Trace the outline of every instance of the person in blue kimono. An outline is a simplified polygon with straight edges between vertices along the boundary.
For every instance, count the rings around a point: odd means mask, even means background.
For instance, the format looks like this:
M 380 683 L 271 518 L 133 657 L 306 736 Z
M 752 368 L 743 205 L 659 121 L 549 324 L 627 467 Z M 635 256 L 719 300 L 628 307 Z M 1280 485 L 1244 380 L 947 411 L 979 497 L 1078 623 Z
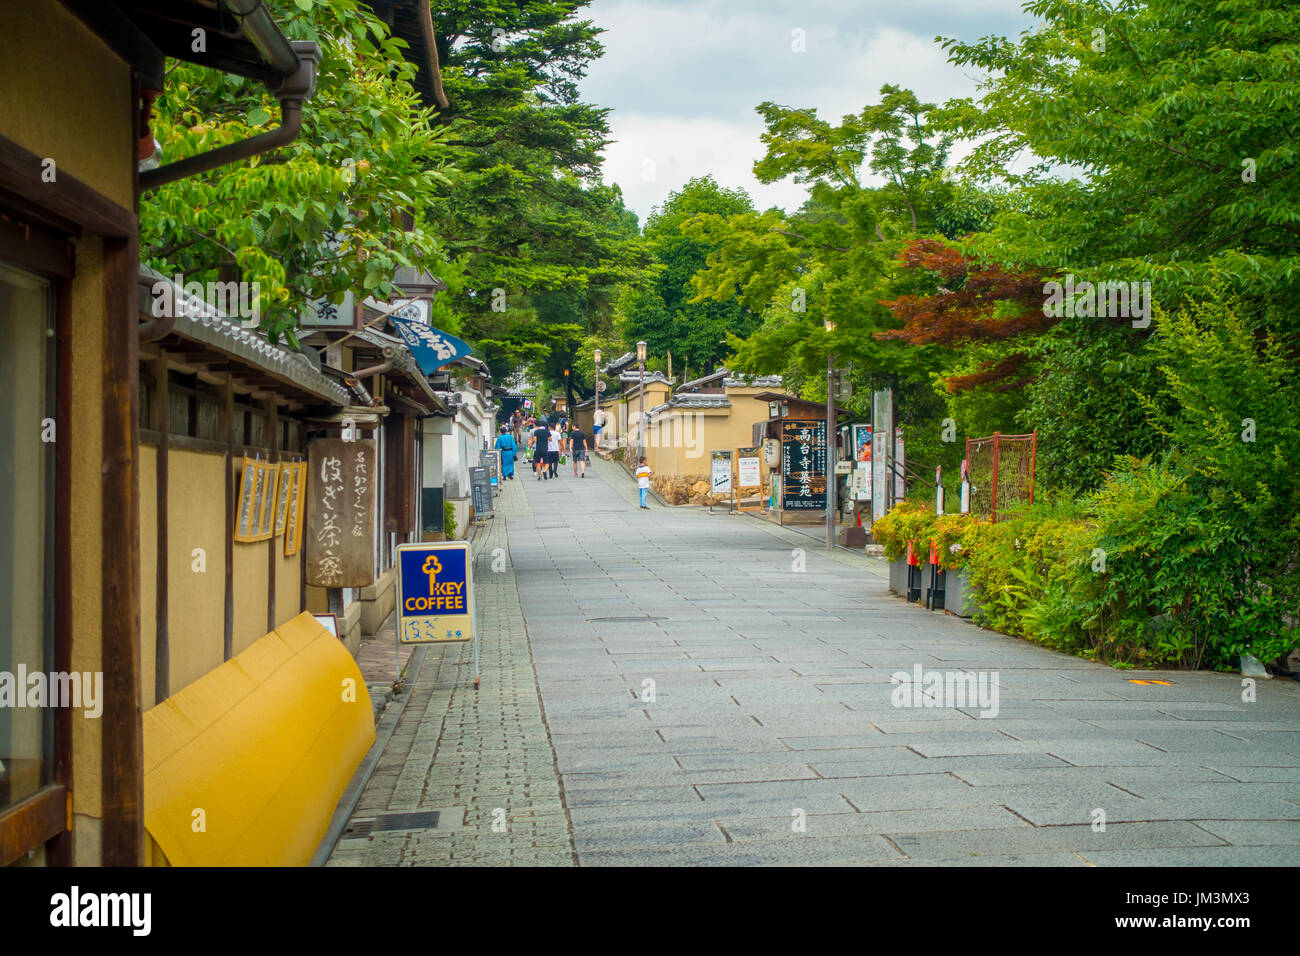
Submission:
M 498 437 L 495 443 L 495 448 L 500 451 L 502 472 L 503 478 L 514 479 L 514 463 L 518 448 L 514 437 L 509 433 L 508 426 L 503 425 L 501 429 L 502 433 Z

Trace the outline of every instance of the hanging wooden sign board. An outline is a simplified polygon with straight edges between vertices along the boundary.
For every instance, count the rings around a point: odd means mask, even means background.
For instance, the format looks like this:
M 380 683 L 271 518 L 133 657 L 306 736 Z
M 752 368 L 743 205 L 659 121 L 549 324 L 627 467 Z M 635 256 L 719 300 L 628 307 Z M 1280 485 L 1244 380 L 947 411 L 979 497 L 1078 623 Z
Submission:
M 306 518 L 305 551 L 307 584 L 321 587 L 365 587 L 374 581 L 376 442 L 372 439 L 348 441 L 338 438 L 319 438 L 310 442 L 306 489 Z

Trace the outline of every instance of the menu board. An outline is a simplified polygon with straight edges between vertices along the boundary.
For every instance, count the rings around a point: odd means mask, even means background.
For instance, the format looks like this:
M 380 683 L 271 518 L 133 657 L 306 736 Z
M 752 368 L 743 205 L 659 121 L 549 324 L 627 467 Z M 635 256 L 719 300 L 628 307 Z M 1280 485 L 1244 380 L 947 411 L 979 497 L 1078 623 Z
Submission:
M 275 508 L 275 516 L 274 535 L 279 536 L 285 533 L 287 524 L 289 499 L 296 477 L 296 463 L 283 462 L 278 467 L 278 489 Z
M 752 489 L 761 487 L 761 447 L 746 447 L 737 449 L 738 486 L 742 489 Z
M 494 449 L 490 450 L 481 450 L 480 455 L 480 466 L 488 468 L 491 486 L 494 492 L 498 492 L 501 469 L 499 450 Z
M 307 486 L 307 462 L 298 462 L 286 465 L 285 476 L 291 478 L 291 486 L 288 499 L 284 544 L 284 556 L 291 556 L 298 553 L 302 547 L 304 516 L 303 504 Z
M 372 584 L 374 579 L 376 442 L 372 439 L 345 441 L 340 438 L 318 438 L 309 444 L 306 521 L 306 578 L 308 584 L 320 587 L 363 587 Z
M 732 490 L 732 471 L 731 458 L 732 454 L 730 450 L 720 451 L 711 451 L 711 475 L 712 493 L 717 494 L 729 494 Z
M 275 513 L 274 507 L 277 484 L 278 465 L 268 462 L 264 462 L 245 457 L 241 464 L 241 477 L 234 532 L 234 541 L 246 543 L 260 541 L 273 536 Z
M 471 486 L 472 503 L 474 512 L 476 518 L 486 518 L 494 515 L 494 505 L 489 471 L 488 467 L 472 467 L 468 469 Z
M 824 510 L 826 506 L 826 479 L 827 461 L 826 422 L 822 420 L 801 421 L 795 420 L 784 420 L 780 422 L 782 446 L 782 486 L 781 504 L 782 510 Z

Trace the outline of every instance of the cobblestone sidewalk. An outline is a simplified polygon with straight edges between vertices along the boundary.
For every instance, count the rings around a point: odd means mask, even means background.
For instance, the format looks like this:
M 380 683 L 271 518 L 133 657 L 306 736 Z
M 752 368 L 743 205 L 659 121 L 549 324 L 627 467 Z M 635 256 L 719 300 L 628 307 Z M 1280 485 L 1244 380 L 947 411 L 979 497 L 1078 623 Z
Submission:
M 474 578 L 480 635 L 481 689 L 474 690 L 473 645 L 432 645 L 411 682 L 405 707 L 392 737 L 328 865 L 575 865 L 576 858 L 559 778 L 542 707 L 507 543 L 510 517 L 531 515 L 522 487 L 508 480 L 498 497 L 496 517 L 480 528 L 474 539 Z M 417 829 L 382 829 L 386 824 L 410 822 L 391 815 L 438 810 L 438 824 Z

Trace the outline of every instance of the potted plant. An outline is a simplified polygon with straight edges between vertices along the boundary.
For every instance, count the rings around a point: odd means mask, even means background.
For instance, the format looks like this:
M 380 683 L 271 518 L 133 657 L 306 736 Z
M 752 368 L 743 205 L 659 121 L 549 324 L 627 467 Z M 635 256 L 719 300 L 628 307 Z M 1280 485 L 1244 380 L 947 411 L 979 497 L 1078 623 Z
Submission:
M 931 530 L 935 517 L 932 510 L 925 503 L 902 501 L 872 525 L 872 536 L 884 549 L 884 556 L 890 563 L 890 590 L 898 594 L 908 594 L 908 544 L 927 541 L 931 535 Z

